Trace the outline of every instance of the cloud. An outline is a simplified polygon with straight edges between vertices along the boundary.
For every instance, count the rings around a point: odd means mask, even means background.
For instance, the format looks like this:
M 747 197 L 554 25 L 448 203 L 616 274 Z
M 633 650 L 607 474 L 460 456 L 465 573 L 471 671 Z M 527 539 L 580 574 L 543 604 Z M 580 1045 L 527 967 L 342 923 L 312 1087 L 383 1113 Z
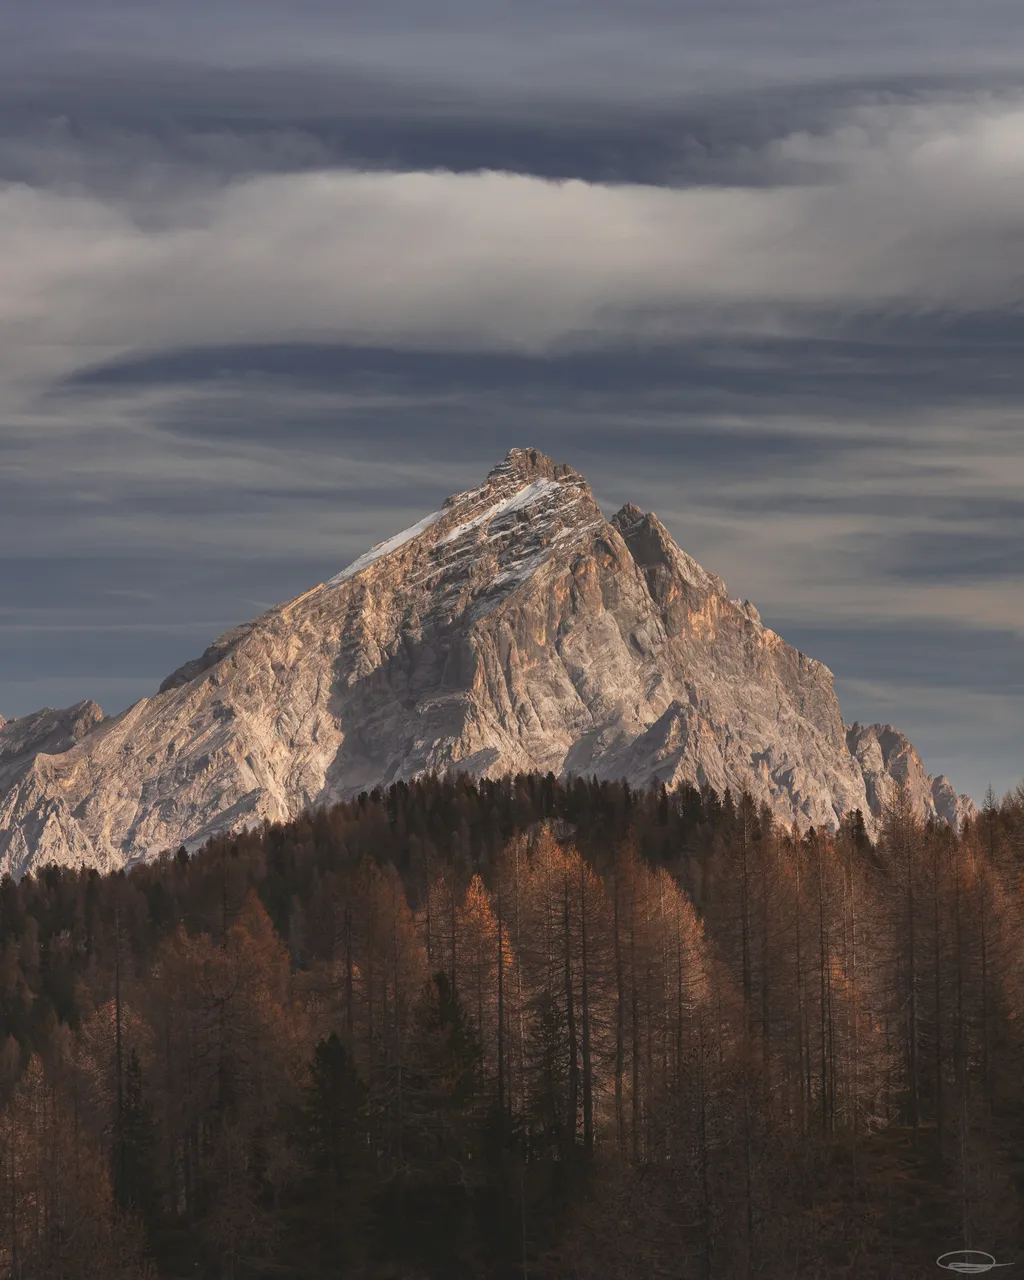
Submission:
M 235 83 L 218 115 L 159 131 L 158 89 L 133 132 L 117 94 L 106 125 L 58 122 L 39 153 L 31 130 L 1 146 L 0 229 L 0 551 L 9 588 L 0 614 L 3 714 L 108 690 L 114 700 L 142 694 L 223 628 L 326 577 L 367 547 L 473 483 L 513 445 L 536 445 L 582 469 L 608 512 L 628 499 L 657 510 L 685 547 L 761 607 L 767 622 L 838 670 L 849 718 L 883 715 L 912 733 L 930 768 L 947 767 L 962 710 L 979 716 L 970 740 L 979 760 L 1018 742 L 999 718 L 995 685 L 1010 686 L 1024 623 L 1013 540 L 1019 534 L 1024 466 L 1019 443 L 1024 285 L 1014 268 L 1024 227 L 1024 102 L 1019 93 L 940 92 L 874 104 L 784 91 L 768 128 L 744 98 L 732 117 L 666 112 L 562 115 L 547 133 L 523 107 L 499 118 L 512 173 L 478 166 L 494 153 L 485 127 L 468 142 L 465 102 L 446 121 L 437 99 L 428 142 L 409 141 L 407 104 L 347 153 L 330 123 L 309 124 L 257 101 L 249 126 L 229 122 Z M 612 175 L 637 177 L 621 158 L 655 118 L 661 131 L 642 182 L 601 181 L 601 121 L 619 121 Z M 396 169 L 354 170 L 362 155 L 386 162 L 391 138 L 398 139 Z M 459 173 L 417 166 L 417 157 L 452 158 L 462 148 Z
M 436 0 L 427 7 L 412 0 L 382 0 L 370 6 L 351 0 L 306 0 L 298 6 L 279 0 L 178 1 L 172 8 L 146 0 L 94 0 L 86 7 L 69 0 L 38 0 L 13 12 L 7 26 L 7 58 L 32 65 L 74 55 L 75 60 L 161 57 L 237 69 L 312 62 L 385 70 L 409 80 L 439 81 L 449 86 L 496 85 L 523 93 L 588 93 L 599 99 L 679 95 L 679 86 L 766 83 L 805 74 L 809 65 L 825 78 L 853 69 L 958 69 L 1008 65 L 1024 31 L 1020 6 L 1004 0 L 902 0 L 898 5 L 866 0 L 853 15 L 843 0 L 779 0 L 768 7 L 759 0 L 556 0 Z
M 1024 102 L 992 100 L 957 106 L 858 110 L 828 136 L 795 134 L 770 145 L 781 160 L 832 165 L 832 181 L 776 188 L 660 188 L 549 181 L 513 174 L 307 172 L 256 176 L 193 194 L 164 210 L 162 226 L 152 228 L 123 205 L 88 196 L 11 184 L 0 189 L 0 329 L 6 361 L 50 375 L 100 355 L 213 343 L 303 340 L 535 351 L 588 343 L 718 332 L 798 333 L 864 308 L 913 313 L 1014 308 L 1024 292 L 1014 253 L 1024 229 Z

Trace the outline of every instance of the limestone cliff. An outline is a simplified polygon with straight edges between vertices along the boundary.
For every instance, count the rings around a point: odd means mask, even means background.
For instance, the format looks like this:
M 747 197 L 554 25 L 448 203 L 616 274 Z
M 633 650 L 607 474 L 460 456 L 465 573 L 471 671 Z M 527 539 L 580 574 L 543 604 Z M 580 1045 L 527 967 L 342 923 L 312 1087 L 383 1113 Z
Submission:
M 49 860 L 113 867 L 242 824 L 278 818 L 426 771 L 457 767 L 480 776 L 528 769 L 672 783 L 684 780 L 750 791 L 783 821 L 830 826 L 858 807 L 872 825 L 892 777 L 911 775 L 919 812 L 959 822 L 969 804 L 942 779 L 928 779 L 907 740 L 882 726 L 845 728 L 828 669 L 765 628 L 751 603 L 731 601 L 723 584 L 678 547 L 656 517 L 629 504 L 608 521 L 580 475 L 532 450 L 513 450 L 480 487 L 449 498 L 441 509 L 370 551 L 332 579 L 226 635 L 164 681 L 159 693 L 108 719 L 90 702 L 62 712 L 45 711 L 0 725 L 0 869 L 17 874 Z

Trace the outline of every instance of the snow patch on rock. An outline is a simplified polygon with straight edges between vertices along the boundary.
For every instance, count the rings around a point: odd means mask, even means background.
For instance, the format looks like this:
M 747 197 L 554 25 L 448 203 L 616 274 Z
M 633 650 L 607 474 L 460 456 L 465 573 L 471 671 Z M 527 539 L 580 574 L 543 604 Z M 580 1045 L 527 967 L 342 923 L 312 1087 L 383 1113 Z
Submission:
M 380 559 L 394 552 L 422 534 L 440 519 L 444 513 L 440 511 L 435 511 L 399 533 L 377 544 L 327 581 L 326 586 L 331 587 L 338 585 L 360 573 Z
M 544 479 L 529 484 L 510 495 L 500 499 L 468 520 L 457 525 L 436 543 L 437 547 L 445 546 L 463 537 L 469 532 L 481 526 L 489 526 L 500 517 L 508 513 L 525 510 L 544 496 L 562 488 L 558 481 Z

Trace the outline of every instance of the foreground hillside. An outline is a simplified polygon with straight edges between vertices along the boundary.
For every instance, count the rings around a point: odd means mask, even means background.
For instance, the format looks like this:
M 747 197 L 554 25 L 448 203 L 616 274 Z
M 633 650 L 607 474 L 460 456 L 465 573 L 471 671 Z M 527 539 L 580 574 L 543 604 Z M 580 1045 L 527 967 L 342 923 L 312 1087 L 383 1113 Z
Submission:
M 1007 1262 L 1024 1257 L 1024 897 L 1024 790 L 968 822 L 959 837 L 946 824 L 921 825 L 904 790 L 885 808 L 874 845 L 855 814 L 834 833 L 784 831 L 750 797 L 532 777 L 490 781 L 428 779 L 142 865 L 127 876 L 51 868 L 0 887 L 0 1274 L 96 1280 L 192 1276 L 450 1280 L 795 1277 L 933 1276 L 936 1256 L 969 1241 Z
M 442 508 L 375 548 L 327 582 L 221 637 L 199 658 L 168 677 L 156 695 L 109 719 L 90 702 L 0 724 L 0 868 L 15 875 L 49 862 L 111 869 L 251 823 L 288 820 L 310 805 L 334 803 L 373 787 L 454 767 L 482 778 L 533 770 L 649 784 L 652 780 L 746 790 L 781 822 L 832 829 L 859 809 L 871 833 L 895 780 L 908 782 L 916 815 L 958 825 L 974 807 L 943 778 L 929 778 L 911 744 L 891 726 L 845 726 L 828 669 L 765 628 L 751 603 L 730 600 L 725 586 L 678 547 L 655 516 L 628 505 L 607 521 L 580 475 L 532 450 L 513 450 L 478 488 L 450 497 Z

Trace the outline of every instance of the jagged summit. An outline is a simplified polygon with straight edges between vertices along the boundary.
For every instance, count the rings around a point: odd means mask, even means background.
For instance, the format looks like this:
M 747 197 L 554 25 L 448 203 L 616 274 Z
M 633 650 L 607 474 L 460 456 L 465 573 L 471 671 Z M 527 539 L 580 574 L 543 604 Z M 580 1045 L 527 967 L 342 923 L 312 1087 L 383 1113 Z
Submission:
M 621 527 L 626 527 L 634 525 L 645 518 L 646 514 L 637 506 L 631 502 L 627 502 L 613 517 L 613 521 Z
M 957 794 L 949 780 L 944 775 L 932 776 L 927 774 L 917 752 L 903 733 L 889 724 L 864 725 L 856 722 L 847 728 L 847 745 L 863 772 L 869 808 L 875 813 L 880 812 L 891 800 L 898 782 L 906 785 L 916 810 L 927 817 L 946 822 L 958 829 L 964 819 L 974 813 L 974 806 L 968 797 Z
M 327 588 L 339 586 L 383 558 L 409 547 L 407 553 L 398 563 L 405 564 L 409 556 L 416 563 L 425 553 L 443 569 L 443 562 L 465 555 L 466 547 L 488 541 L 515 542 L 512 558 L 522 562 L 531 548 L 536 552 L 549 543 L 545 535 L 554 535 L 596 515 L 602 519 L 587 484 L 572 468 L 558 464 L 535 450 L 514 449 L 489 474 L 483 486 L 449 497 L 440 509 L 369 550 L 324 584 Z
M 763 624 L 750 601 L 730 601 L 724 584 L 679 548 L 656 516 L 629 503 L 607 521 L 579 473 L 533 449 L 513 449 L 478 487 L 453 496 L 414 525 L 371 548 L 324 583 L 223 635 L 166 679 L 157 694 L 106 720 L 93 702 L 0 724 L 0 869 L 18 873 L 47 860 L 115 866 L 246 823 L 280 818 L 430 770 L 462 769 L 479 776 L 529 769 L 627 779 L 638 786 L 656 777 L 749 791 L 785 821 L 834 827 L 844 814 L 860 807 L 871 827 L 894 777 L 910 777 L 920 814 L 959 822 L 967 807 L 944 779 L 929 779 L 909 743 L 890 729 L 844 725 L 828 668 L 792 648 Z
M 9 722 L 0 721 L 0 771 L 6 761 L 14 759 L 28 751 L 53 753 L 63 751 L 76 744 L 103 719 L 101 708 L 93 700 L 85 700 L 67 709 L 46 708 Z
M 582 480 L 581 476 L 568 464 L 556 463 L 549 457 L 534 448 L 514 448 L 509 450 L 502 462 L 492 469 L 487 478 L 488 484 L 510 482 L 519 486 L 538 479 L 558 480 L 563 479 Z

